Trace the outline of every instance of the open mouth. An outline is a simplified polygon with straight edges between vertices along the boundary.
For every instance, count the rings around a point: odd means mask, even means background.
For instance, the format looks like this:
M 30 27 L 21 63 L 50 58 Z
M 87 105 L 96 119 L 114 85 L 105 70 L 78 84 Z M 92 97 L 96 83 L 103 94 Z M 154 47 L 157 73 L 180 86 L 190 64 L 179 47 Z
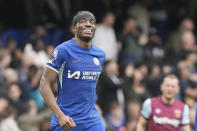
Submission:
M 83 33 L 88 34 L 92 34 L 93 32 L 93 30 L 88 28 L 86 29 L 85 30 L 84 28 Z

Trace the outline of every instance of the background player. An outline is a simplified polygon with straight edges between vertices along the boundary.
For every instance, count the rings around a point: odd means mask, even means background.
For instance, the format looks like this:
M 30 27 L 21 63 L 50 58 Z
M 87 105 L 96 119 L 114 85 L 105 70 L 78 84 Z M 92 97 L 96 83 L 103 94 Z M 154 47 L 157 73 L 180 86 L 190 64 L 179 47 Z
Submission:
M 40 83 L 40 91 L 45 101 L 54 113 L 52 114 L 51 125 L 51 131 L 60 131 L 64 130 L 75 131 L 103 131 L 105 130 L 98 112 L 94 105 L 96 98 L 96 91 L 95 91 L 97 80 L 100 74 L 105 57 L 104 52 L 92 44 L 91 41 L 94 35 L 96 28 L 96 21 L 95 16 L 91 13 L 87 11 L 79 11 L 73 19 L 73 29 L 75 33 L 75 37 L 72 39 L 63 43 L 56 47 L 47 64 L 42 76 Z M 50 85 L 57 78 L 58 91 L 58 95 L 57 102 L 56 101 Z
M 179 92 L 179 82 L 178 78 L 174 75 L 167 75 L 163 80 L 161 87 L 162 95 L 158 97 L 147 99 L 143 104 L 142 110 L 141 111 L 141 115 L 139 119 L 139 121 L 137 125 L 137 131 L 145 131 L 146 126 L 146 124 L 149 131 L 179 131 L 180 126 L 182 126 L 182 130 L 185 131 L 190 131 L 189 120 L 189 110 L 188 106 L 181 102 L 175 99 L 175 95 Z

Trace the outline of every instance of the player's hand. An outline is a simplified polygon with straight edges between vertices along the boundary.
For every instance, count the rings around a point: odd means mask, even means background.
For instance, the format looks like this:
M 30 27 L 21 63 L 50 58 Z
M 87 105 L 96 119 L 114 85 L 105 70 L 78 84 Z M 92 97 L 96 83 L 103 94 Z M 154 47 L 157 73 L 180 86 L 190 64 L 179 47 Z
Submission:
M 64 115 L 58 118 L 61 128 L 65 130 L 63 131 L 67 131 L 72 128 L 76 126 L 74 122 L 71 117 L 67 116 L 68 115 Z

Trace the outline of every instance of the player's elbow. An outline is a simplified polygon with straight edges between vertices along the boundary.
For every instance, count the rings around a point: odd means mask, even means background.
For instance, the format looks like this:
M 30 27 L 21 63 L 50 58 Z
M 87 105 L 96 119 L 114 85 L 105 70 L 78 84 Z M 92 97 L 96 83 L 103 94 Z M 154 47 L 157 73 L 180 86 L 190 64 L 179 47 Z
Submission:
M 40 85 L 39 90 L 41 93 L 41 95 L 44 90 L 46 84 L 46 80 L 44 76 L 43 75 L 40 81 Z

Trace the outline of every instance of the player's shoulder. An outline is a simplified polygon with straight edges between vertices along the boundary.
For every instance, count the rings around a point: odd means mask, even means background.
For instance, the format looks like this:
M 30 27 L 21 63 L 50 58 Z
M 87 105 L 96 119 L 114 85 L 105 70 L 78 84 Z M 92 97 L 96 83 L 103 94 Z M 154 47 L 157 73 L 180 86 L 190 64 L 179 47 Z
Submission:
M 155 106 L 163 104 L 162 103 L 161 96 L 156 96 L 158 97 L 154 97 L 150 98 L 150 102 L 152 106 Z
M 156 97 L 149 98 L 151 99 L 151 102 L 156 102 L 161 100 L 161 96 L 158 96 Z
M 145 107 L 147 107 L 151 106 L 151 98 L 147 98 L 143 103 L 144 108 Z
M 63 42 L 56 47 L 55 50 L 61 51 L 64 52 L 67 50 L 69 50 L 69 49 L 72 45 L 73 43 L 71 38 L 70 40 Z
M 95 51 L 102 55 L 103 56 L 105 56 L 105 53 L 102 49 L 98 47 L 94 44 L 92 44 L 92 47 L 94 50 Z
M 176 99 L 175 101 L 175 105 L 182 106 L 183 107 L 187 105 L 183 102 Z
M 152 98 L 148 98 L 143 102 L 145 103 L 146 102 L 150 102 Z

